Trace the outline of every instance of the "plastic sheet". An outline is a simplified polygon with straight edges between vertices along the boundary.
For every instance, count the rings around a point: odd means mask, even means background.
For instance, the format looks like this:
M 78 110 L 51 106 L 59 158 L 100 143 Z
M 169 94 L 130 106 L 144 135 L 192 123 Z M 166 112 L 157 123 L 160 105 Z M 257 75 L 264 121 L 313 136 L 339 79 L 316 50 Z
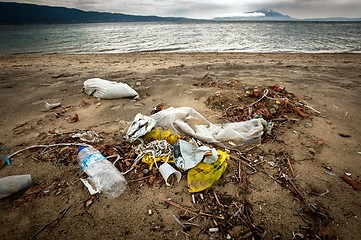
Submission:
M 171 107 L 149 116 L 156 120 L 156 126 L 168 128 L 178 133 L 184 133 L 208 143 L 215 144 L 221 147 L 226 147 L 231 149 L 250 144 L 260 144 L 264 129 L 267 125 L 267 122 L 263 118 L 249 120 L 244 122 L 237 122 L 221 124 L 214 124 L 209 121 L 194 109 L 189 107 L 183 107 L 175 108 Z

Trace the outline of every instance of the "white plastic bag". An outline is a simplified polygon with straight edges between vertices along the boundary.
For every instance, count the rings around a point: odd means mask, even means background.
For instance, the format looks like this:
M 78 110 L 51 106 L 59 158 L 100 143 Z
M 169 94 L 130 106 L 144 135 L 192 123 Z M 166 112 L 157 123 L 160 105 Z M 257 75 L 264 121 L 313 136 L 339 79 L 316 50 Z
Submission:
M 154 126 L 155 126 L 156 122 L 153 118 L 143 115 L 140 113 L 138 113 L 135 117 L 128 130 L 126 134 L 126 140 L 132 142 L 136 140 L 140 137 L 145 135 L 146 134 L 150 131 L 151 131 Z
M 206 163 L 211 164 L 217 161 L 218 157 L 216 149 L 205 146 L 198 147 L 198 148 L 194 146 L 190 143 L 186 141 L 182 140 L 180 140 L 174 145 L 173 150 L 174 161 L 177 167 L 185 171 L 186 171 L 194 167 L 200 162 L 204 159 L 205 164 Z
M 84 89 L 87 95 L 93 96 L 97 98 L 107 99 L 124 98 L 132 98 L 137 99 L 139 98 L 139 94 L 132 88 L 127 84 L 123 83 L 105 80 L 98 78 L 91 78 L 93 79 L 89 79 L 84 82 Z
M 267 122 L 263 119 L 254 119 L 247 121 L 222 124 L 214 124 L 210 122 L 194 109 L 189 107 L 172 108 L 172 107 L 154 114 L 150 116 L 157 121 L 156 126 L 159 126 L 169 128 L 178 133 L 185 133 L 202 141 L 215 144 L 221 147 L 234 148 L 253 143 L 260 144 L 264 129 L 267 125 Z

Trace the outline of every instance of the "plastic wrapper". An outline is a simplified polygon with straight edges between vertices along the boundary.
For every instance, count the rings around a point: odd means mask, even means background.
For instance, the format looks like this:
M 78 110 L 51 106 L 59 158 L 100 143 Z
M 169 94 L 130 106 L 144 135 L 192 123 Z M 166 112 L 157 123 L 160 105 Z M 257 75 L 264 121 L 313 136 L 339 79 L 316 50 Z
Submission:
M 208 164 L 203 162 L 201 162 L 195 167 L 188 171 L 187 179 L 189 186 L 189 192 L 199 192 L 211 187 L 214 183 L 218 181 L 226 169 L 227 165 L 227 161 L 229 160 L 229 155 L 225 152 L 217 150 L 218 156 L 218 160 L 212 164 Z
M 262 118 L 249 120 L 244 122 L 237 122 L 221 124 L 214 124 L 209 121 L 194 109 L 189 107 L 183 107 L 175 108 L 171 107 L 151 115 L 152 118 L 156 120 L 156 126 L 168 128 L 180 134 L 184 133 L 205 142 L 232 149 L 235 148 L 250 144 L 260 144 L 264 129 L 268 126 L 266 121 Z

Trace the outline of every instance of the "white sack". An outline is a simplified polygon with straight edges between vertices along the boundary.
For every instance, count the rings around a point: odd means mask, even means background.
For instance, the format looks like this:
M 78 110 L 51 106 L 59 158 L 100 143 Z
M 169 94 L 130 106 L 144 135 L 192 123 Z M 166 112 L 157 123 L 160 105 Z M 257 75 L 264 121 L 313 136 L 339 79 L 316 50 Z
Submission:
M 97 98 L 107 99 L 124 98 L 132 98 L 137 99 L 139 98 L 139 94 L 132 88 L 127 84 L 123 83 L 105 80 L 98 78 L 91 78 L 93 79 L 89 79 L 84 82 L 84 88 L 87 95 L 93 96 Z
M 205 142 L 215 144 L 222 147 L 234 148 L 253 143 L 260 144 L 264 129 L 267 125 L 267 122 L 263 119 L 254 119 L 243 122 L 237 122 L 221 124 L 214 124 L 210 122 L 194 109 L 189 107 L 183 107 L 175 108 L 171 107 L 154 114 L 150 116 L 157 121 L 156 126 L 166 127 L 178 133 L 184 133 Z

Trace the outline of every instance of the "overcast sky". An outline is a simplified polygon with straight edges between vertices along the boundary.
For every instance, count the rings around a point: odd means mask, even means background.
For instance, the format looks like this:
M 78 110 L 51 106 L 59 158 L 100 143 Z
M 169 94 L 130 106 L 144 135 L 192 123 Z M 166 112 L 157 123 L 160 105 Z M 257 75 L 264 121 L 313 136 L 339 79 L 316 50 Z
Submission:
M 222 16 L 233 16 L 260 9 L 272 9 L 281 13 L 297 18 L 322 17 L 361 17 L 361 0 L 37 0 L 29 1 L 15 0 L 16 2 L 31 3 L 41 5 L 60 6 L 85 10 L 99 11 L 120 13 L 140 15 L 174 16 L 179 17 L 202 18 L 212 18 Z M 12 1 L 10 0 L 0 0 L 2 2 Z

